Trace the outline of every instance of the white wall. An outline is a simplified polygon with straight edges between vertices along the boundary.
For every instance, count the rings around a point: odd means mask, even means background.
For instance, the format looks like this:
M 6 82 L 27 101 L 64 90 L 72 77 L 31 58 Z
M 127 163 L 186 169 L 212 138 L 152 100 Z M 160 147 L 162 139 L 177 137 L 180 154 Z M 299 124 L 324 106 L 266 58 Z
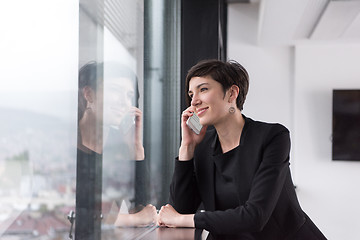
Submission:
M 295 139 L 294 152 L 296 164 L 296 181 L 299 187 L 299 195 L 303 208 L 309 212 L 314 220 L 330 239 L 360 239 L 360 205 L 360 193 L 358 183 L 360 183 L 360 162 L 332 161 L 331 156 L 332 112 L 332 89 L 356 88 L 360 90 L 360 42 L 352 43 L 346 42 L 334 43 L 300 43 L 296 45 L 295 64 L 296 73 L 295 78 L 294 132 Z
M 236 60 L 246 68 L 249 74 L 250 80 L 250 86 L 243 112 L 245 115 L 254 119 L 272 122 L 280 122 L 290 129 L 292 124 L 291 115 L 292 98 L 291 98 L 292 92 L 288 91 L 294 82 L 288 80 L 292 78 L 293 52 L 292 48 L 280 46 L 272 47 L 273 46 L 262 47 L 256 46 L 257 38 L 257 21 L 258 4 L 230 4 L 229 12 L 228 31 L 228 59 Z
M 324 43 L 298 42 L 295 47 L 285 46 L 259 46 L 257 42 L 258 4 L 230 4 L 228 18 L 228 58 L 237 60 L 246 67 L 250 75 L 250 88 L 248 98 L 244 106 L 244 114 L 257 120 L 282 123 L 291 130 L 292 146 L 291 167 L 300 203 L 305 211 L 325 234 L 328 239 L 341 240 L 351 240 L 360 239 L 360 192 L 356 186 L 360 181 L 360 162 L 331 161 L 331 154 L 332 88 L 360 88 L 360 42 Z

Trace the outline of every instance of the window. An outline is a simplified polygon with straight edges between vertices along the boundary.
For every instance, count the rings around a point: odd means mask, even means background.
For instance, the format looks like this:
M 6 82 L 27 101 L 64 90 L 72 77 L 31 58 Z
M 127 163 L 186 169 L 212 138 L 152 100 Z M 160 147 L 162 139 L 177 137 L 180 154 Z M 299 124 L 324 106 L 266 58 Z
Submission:
M 81 239 L 83 234 L 91 239 L 113 239 L 114 235 L 123 233 L 114 231 L 113 224 L 119 212 L 127 215 L 139 212 L 148 202 L 159 207 L 167 201 L 174 159 L 177 154 L 180 139 L 179 26 L 179 1 L 110 0 L 40 1 L 21 1 L 21 5 L 9 2 L 0 3 L 0 20 L 4 36 L 0 41 L 2 56 L 1 62 L 4 83 L 0 91 L 1 124 L 0 139 L 0 235 L 2 239 L 22 238 L 63 239 L 69 237 L 70 223 L 66 217 L 70 210 L 76 210 L 76 239 Z M 137 135 L 141 138 L 145 159 L 139 159 L 135 146 Z M 95 81 L 91 86 L 78 80 L 84 74 L 95 74 Z M 134 115 L 141 116 L 142 131 L 136 133 L 134 125 L 138 119 Z M 81 122 L 83 116 L 96 109 L 90 122 Z M 83 222 L 93 224 L 93 230 L 87 233 L 82 226 Z M 88 194 L 85 203 L 79 196 L 84 193 Z M 133 238 L 144 233 L 134 230 Z
M 44 236 L 48 239 L 65 238 L 68 233 L 70 225 L 66 218 L 67 212 L 75 207 L 76 139 L 78 40 L 78 3 L 74 1 L 13 1 L 0 1 L 0 21 L 2 37 L 0 41 L 1 63 L 0 115 L 1 120 L 0 133 L 0 239 L 32 239 Z
M 78 136 L 79 142 L 77 166 L 76 236 L 80 239 L 97 238 L 113 238 L 112 226 L 137 226 L 149 223 L 142 213 L 146 205 L 150 203 L 158 207 L 167 202 L 168 197 L 170 177 L 172 173 L 173 161 L 177 151 L 180 131 L 179 126 L 180 98 L 178 52 L 178 7 L 175 2 L 130 0 L 124 1 L 100 1 L 80 1 L 80 20 L 79 57 L 80 61 L 79 82 L 79 112 Z M 138 234 L 148 229 L 140 229 L 134 235 Z M 130 213 L 135 220 L 129 220 Z M 122 216 L 118 218 L 119 211 Z

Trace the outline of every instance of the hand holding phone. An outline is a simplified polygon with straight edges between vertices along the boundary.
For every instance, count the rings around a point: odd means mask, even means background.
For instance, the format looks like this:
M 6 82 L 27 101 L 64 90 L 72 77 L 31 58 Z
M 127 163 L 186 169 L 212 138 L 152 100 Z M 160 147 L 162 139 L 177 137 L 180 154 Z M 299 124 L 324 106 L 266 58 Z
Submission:
M 135 127 L 135 117 L 130 114 L 126 114 L 123 118 L 120 124 L 120 128 L 124 134 L 127 134 L 134 125 Z
M 198 116 L 197 116 L 195 112 L 194 112 L 192 116 L 187 119 L 186 124 L 198 135 L 200 132 L 202 128 L 202 125 L 200 124 L 200 120 Z

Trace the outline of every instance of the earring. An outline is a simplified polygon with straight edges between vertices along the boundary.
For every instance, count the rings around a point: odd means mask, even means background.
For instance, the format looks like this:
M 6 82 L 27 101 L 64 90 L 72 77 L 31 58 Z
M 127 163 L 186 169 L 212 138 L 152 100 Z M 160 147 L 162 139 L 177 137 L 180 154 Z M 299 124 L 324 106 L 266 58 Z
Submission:
M 230 107 L 229 109 L 229 113 L 233 114 L 234 112 L 235 114 L 235 108 L 234 107 Z

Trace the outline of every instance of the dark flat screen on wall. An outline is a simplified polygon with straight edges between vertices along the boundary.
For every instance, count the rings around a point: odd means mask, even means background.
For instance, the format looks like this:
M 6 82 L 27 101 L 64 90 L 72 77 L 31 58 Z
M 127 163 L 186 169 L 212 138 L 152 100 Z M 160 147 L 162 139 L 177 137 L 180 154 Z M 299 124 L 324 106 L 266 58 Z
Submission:
M 333 90 L 333 125 L 332 134 L 332 160 L 341 160 L 360 161 L 360 89 L 356 90 Z

